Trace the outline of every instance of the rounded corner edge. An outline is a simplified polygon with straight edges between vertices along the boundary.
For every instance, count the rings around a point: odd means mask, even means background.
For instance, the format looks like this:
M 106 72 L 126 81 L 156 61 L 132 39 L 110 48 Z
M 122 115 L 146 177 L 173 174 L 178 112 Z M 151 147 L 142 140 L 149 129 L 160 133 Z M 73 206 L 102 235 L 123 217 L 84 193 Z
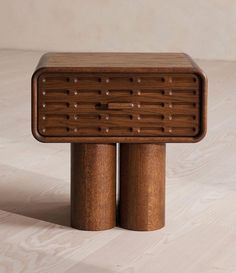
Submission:
M 42 136 L 37 129 L 38 128 L 32 127 L 31 130 L 31 132 L 34 138 L 40 142 L 42 143 L 46 143 L 47 141 L 46 142 L 46 137 Z
M 207 133 L 207 129 L 205 128 L 203 128 L 193 139 L 193 143 L 197 143 L 201 141 L 202 139 L 206 137 Z
M 47 142 L 45 137 L 41 135 L 38 131 L 37 126 L 37 97 L 38 79 L 41 75 L 43 73 L 48 69 L 45 67 L 38 67 L 34 72 L 31 77 L 31 132 L 34 138 L 40 142 L 44 142 L 43 143 Z M 46 54 L 44 54 L 41 58 L 45 55 Z
M 208 78 L 206 74 L 202 69 L 199 68 L 195 71 L 193 72 L 199 77 L 200 77 L 204 84 L 204 87 L 205 89 L 208 83 Z
M 185 52 L 181 52 L 186 58 L 187 56 L 187 58 L 192 60 L 192 58 L 189 54 Z
M 35 85 L 33 85 L 36 81 L 37 83 L 37 81 L 41 74 L 43 74 L 45 72 L 47 68 L 45 67 L 38 67 L 40 68 L 36 68 L 36 69 L 32 75 L 31 77 L 32 87 Z
M 201 129 L 199 133 L 194 139 L 194 143 L 196 143 L 200 141 L 206 136 L 207 132 L 207 105 L 208 87 L 208 78 L 206 74 L 202 69 L 198 68 L 195 72 L 196 75 L 200 78 L 202 82 L 201 86 L 202 92 L 202 101 L 201 120 Z

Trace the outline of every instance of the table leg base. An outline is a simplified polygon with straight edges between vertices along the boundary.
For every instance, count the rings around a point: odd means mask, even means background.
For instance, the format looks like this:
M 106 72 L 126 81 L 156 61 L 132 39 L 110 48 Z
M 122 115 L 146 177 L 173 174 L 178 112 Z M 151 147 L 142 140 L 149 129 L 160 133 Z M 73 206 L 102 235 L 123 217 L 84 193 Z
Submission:
M 116 224 L 116 144 L 76 144 L 71 144 L 71 226 L 76 229 L 92 231 L 99 230 L 103 230 L 113 228 Z
M 122 228 L 140 231 L 148 231 L 160 229 L 164 226 L 165 220 L 165 144 L 120 144 L 120 189 L 119 212 L 119 224 Z

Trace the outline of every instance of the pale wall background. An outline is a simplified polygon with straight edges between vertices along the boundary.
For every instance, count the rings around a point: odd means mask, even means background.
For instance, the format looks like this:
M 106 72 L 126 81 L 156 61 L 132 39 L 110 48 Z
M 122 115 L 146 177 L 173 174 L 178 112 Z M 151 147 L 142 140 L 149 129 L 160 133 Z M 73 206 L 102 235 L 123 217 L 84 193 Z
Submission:
M 220 59 L 236 59 L 236 0 L 230 0 L 155 0 L 29 0 L 0 0 L 0 48 L 11 48 L 56 51 L 183 51 L 190 54 L 195 58 Z

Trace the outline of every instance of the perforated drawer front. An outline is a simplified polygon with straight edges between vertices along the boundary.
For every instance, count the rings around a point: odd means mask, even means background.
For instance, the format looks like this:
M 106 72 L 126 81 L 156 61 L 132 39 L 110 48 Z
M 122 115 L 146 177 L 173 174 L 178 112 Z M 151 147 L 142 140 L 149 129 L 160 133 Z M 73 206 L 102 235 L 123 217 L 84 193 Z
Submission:
M 112 137 L 195 137 L 201 132 L 201 118 L 202 100 L 201 79 L 195 74 L 128 74 L 122 73 L 118 74 L 108 73 L 43 73 L 38 77 L 37 88 L 37 126 L 39 134 L 44 137 Z

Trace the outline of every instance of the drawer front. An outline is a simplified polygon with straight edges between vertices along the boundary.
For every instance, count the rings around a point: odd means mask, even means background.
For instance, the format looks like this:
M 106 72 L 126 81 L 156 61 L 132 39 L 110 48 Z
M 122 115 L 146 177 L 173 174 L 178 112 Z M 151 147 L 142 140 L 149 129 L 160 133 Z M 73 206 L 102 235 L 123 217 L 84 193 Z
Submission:
M 40 75 L 37 80 L 37 129 L 39 134 L 44 137 L 73 137 L 77 138 L 82 137 L 94 137 L 98 138 L 103 137 L 130 137 L 134 138 L 134 143 L 136 137 L 189 137 L 193 138 L 199 134 L 202 129 L 201 121 L 202 101 L 201 79 L 195 74 L 128 74 L 122 73 L 118 74 L 108 73 L 52 73 L 47 72 Z

